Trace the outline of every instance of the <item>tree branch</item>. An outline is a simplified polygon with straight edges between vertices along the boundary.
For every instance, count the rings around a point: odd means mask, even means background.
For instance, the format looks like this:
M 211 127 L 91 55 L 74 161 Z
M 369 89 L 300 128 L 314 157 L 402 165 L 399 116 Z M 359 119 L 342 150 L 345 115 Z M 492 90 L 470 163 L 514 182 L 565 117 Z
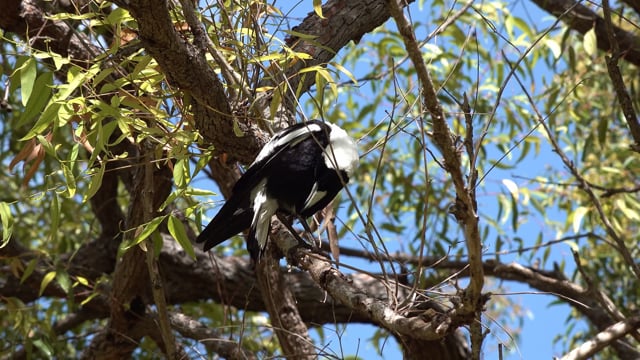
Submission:
M 271 245 L 261 260 L 256 265 L 256 274 L 267 310 L 270 315 L 271 323 L 278 337 L 284 356 L 288 359 L 313 359 L 317 358 L 314 345 L 308 333 L 308 329 L 303 320 L 296 302 L 291 286 L 287 281 L 276 259 L 276 255 L 271 253 L 277 250 Z
M 204 324 L 181 313 L 169 312 L 170 321 L 173 328 L 185 337 L 200 341 L 211 352 L 215 353 L 224 358 L 235 360 L 248 360 L 257 359 L 256 355 L 250 351 L 242 348 L 240 344 L 230 340 L 221 338 L 223 337 L 215 331 Z
M 583 34 L 595 27 L 598 48 L 607 52 L 612 50 L 612 45 L 608 40 L 604 19 L 587 7 L 578 2 L 571 0 L 531 0 L 537 5 L 544 10 L 559 18 L 571 28 Z M 620 47 L 620 54 L 623 59 L 637 66 L 640 66 L 640 39 L 631 32 L 625 30 L 617 26 L 613 26 L 613 31 Z
M 201 49 L 188 42 L 176 29 L 171 18 L 167 2 L 162 0 L 151 0 L 129 1 L 117 0 L 113 2 L 125 9 L 129 10 L 138 23 L 140 37 L 149 52 L 160 65 L 170 84 L 193 97 L 192 108 L 194 121 L 198 129 L 208 142 L 214 145 L 217 152 L 223 150 L 242 163 L 250 163 L 265 140 L 257 135 L 238 137 L 234 131 L 231 107 L 223 85 L 206 59 L 205 54 Z M 236 122 L 235 125 L 245 134 L 260 134 L 255 124 Z
M 639 328 L 640 328 L 640 316 L 633 316 L 610 326 L 593 337 L 593 339 L 586 342 L 581 345 L 562 357 L 561 360 L 579 360 L 588 359 L 594 356 L 598 352 L 611 344 L 618 339 Z
M 612 57 L 605 56 L 608 73 L 615 91 L 622 110 L 635 143 L 631 145 L 631 149 L 640 153 L 640 125 L 629 94 L 627 90 L 618 64 L 618 59 L 622 56 L 618 42 L 617 35 L 614 31 L 614 26 L 611 19 L 611 11 L 608 0 L 602 0 L 605 22 L 605 30 L 612 48 Z
M 439 102 L 432 80 L 425 63 L 412 27 L 403 12 L 401 4 L 398 0 L 389 0 L 389 8 L 404 42 L 407 52 L 414 66 L 421 85 L 421 94 L 424 107 L 429 111 L 433 124 L 433 140 L 443 154 L 445 170 L 450 174 L 456 190 L 456 203 L 453 208 L 455 217 L 463 227 L 468 253 L 470 272 L 470 282 L 463 301 L 465 311 L 476 314 L 476 322 L 471 323 L 471 339 L 474 359 L 479 359 L 482 345 L 481 310 L 485 300 L 482 294 L 484 279 L 482 263 L 482 248 L 480 235 L 478 227 L 478 216 L 476 212 L 476 202 L 473 188 L 467 188 L 461 168 L 460 154 L 454 145 L 442 106 Z M 471 173 L 477 171 L 472 168 Z

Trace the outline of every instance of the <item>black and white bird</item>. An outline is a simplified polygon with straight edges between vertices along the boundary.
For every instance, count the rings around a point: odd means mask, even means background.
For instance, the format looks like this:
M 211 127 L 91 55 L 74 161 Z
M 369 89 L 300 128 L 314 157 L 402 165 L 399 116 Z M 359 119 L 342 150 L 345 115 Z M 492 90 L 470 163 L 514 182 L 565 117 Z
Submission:
M 318 120 L 312 120 L 288 127 L 275 135 L 261 150 L 254 161 L 233 187 L 232 194 L 217 214 L 197 238 L 196 242 L 204 242 L 203 250 L 206 251 L 244 230 L 250 229 L 246 240 L 248 251 L 253 259 L 257 260 L 265 248 L 273 215 L 280 212 L 297 218 L 303 221 L 328 205 L 349 180 L 352 176 L 359 162 L 356 143 L 340 126 Z

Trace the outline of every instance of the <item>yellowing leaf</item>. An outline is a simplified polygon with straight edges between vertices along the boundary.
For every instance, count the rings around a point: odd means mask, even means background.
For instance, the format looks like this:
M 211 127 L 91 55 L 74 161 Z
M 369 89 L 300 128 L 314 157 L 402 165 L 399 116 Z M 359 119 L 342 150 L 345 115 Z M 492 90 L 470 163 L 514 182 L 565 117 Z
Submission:
M 597 40 L 595 31 L 595 27 L 586 32 L 583 38 L 583 44 L 585 51 L 589 56 L 593 56 L 596 54 L 597 48 Z
M 324 19 L 323 13 L 322 10 L 322 1 L 320 0 L 313 0 L 313 5 L 314 11 L 320 18 Z
M 51 271 L 44 276 L 41 283 L 39 294 L 39 296 L 41 296 L 46 288 L 55 277 L 56 276 L 56 272 L 55 271 Z
M 7 245 L 11 237 L 13 229 L 14 220 L 9 207 L 8 203 L 4 202 L 0 202 L 0 223 L 2 226 L 2 241 L 0 244 L 0 248 L 1 248 Z
M 81 276 L 77 276 L 76 279 L 78 283 L 84 286 L 89 286 L 89 282 L 86 278 Z

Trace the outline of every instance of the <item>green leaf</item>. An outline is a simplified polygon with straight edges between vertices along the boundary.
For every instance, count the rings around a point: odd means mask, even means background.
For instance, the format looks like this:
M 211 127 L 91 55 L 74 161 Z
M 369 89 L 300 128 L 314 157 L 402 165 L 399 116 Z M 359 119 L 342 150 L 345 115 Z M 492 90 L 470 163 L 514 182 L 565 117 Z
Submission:
M 24 64 L 21 70 L 20 76 L 21 90 L 21 101 L 23 106 L 27 106 L 26 105 L 32 94 L 37 73 L 37 68 L 35 59 L 29 58 Z
M 184 193 L 185 195 L 190 196 L 214 196 L 217 194 L 216 193 L 210 190 L 201 189 L 197 188 L 187 188 Z
M 43 277 L 40 288 L 39 292 L 39 296 L 41 296 L 46 288 L 56 276 L 56 272 L 54 271 L 50 271 L 52 272 L 49 272 Z
M 76 191 L 76 180 L 74 175 L 72 171 L 65 163 L 61 163 L 62 168 L 64 177 L 65 177 L 67 188 L 68 194 L 66 195 L 70 198 L 71 198 L 75 195 Z
M 144 226 L 143 230 L 128 244 L 123 244 L 122 250 L 127 250 L 130 248 L 139 244 L 147 238 L 157 229 L 159 225 L 166 217 L 166 216 L 160 216 L 153 219 L 146 224 L 140 226 Z
M 24 272 L 21 277 L 20 282 L 21 285 L 33 272 L 34 271 L 39 260 L 38 258 L 35 258 L 30 260 L 26 267 Z
M 170 215 L 168 221 L 168 228 L 169 232 L 176 240 L 191 258 L 195 260 L 196 256 L 192 244 L 189 239 L 183 224 L 181 221 L 172 215 Z
M 53 349 L 50 344 L 49 344 L 41 339 L 37 339 L 33 341 L 33 345 L 48 358 L 52 360 L 54 353 Z
M 71 281 L 69 275 L 66 271 L 57 271 L 56 274 L 56 278 L 57 282 L 64 291 L 68 294 L 71 288 Z
M 81 302 L 80 305 L 83 306 L 90 302 L 91 300 L 101 294 L 98 292 L 94 292 Z
M 59 111 L 62 104 L 55 102 L 50 102 L 45 108 L 35 125 L 33 127 L 20 141 L 28 140 L 42 133 L 48 128 L 53 125 L 54 121 L 57 116 Z
M 622 212 L 626 218 L 636 223 L 640 221 L 640 216 L 636 210 L 630 208 L 627 204 L 624 198 L 617 198 L 614 203 L 617 208 L 622 211 Z
M 101 186 L 106 167 L 106 162 L 102 162 L 99 168 L 94 173 L 91 177 L 88 187 L 85 193 L 83 198 L 83 202 L 85 202 L 93 197 L 97 192 Z
M 53 192 L 52 197 L 52 202 L 50 206 L 50 212 L 51 224 L 49 233 L 50 235 L 49 241 L 53 243 L 57 242 L 58 231 L 60 216 L 61 209 L 58 198 L 58 194 L 55 192 Z
M 2 241 L 0 244 L 0 248 L 6 246 L 11 238 L 14 223 L 14 219 L 12 214 L 8 203 L 4 202 L 0 202 L 0 223 L 2 226 Z
M 45 106 L 50 101 L 53 82 L 53 72 L 45 72 L 38 76 L 35 81 L 32 94 L 24 108 L 24 112 L 20 116 L 17 127 L 25 126 L 27 124 L 33 121 L 36 116 L 40 116 Z
M 190 180 L 189 173 L 189 166 L 188 159 L 182 158 L 183 159 L 178 159 L 174 165 L 174 169 L 173 174 L 174 182 L 178 188 L 184 188 Z
M 347 69 L 343 66 L 337 63 L 333 62 L 331 64 L 339 71 L 346 75 L 353 83 L 353 84 L 357 86 L 358 84 L 358 82 L 354 75 Z
M 82 70 L 83 71 L 73 68 L 67 73 L 67 82 L 59 86 L 60 91 L 55 96 L 56 100 L 65 100 L 81 85 L 86 83 L 94 76 L 100 71 L 100 64 L 96 64 L 86 71 Z

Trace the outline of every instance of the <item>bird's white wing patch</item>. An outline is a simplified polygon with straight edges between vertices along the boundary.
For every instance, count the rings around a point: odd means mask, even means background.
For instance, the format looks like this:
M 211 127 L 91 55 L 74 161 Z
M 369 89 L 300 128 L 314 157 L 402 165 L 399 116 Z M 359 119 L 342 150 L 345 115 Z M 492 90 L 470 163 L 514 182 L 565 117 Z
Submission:
M 314 205 L 319 201 L 324 198 L 327 192 L 325 191 L 318 191 L 318 183 L 314 183 L 310 193 L 305 201 L 303 209 L 296 209 L 299 211 L 304 211 L 304 210 L 308 209 Z
M 277 210 L 278 206 L 277 201 L 268 198 L 266 191 L 266 180 L 262 180 L 254 190 L 252 194 L 254 215 L 251 226 L 255 228 L 255 235 L 261 249 L 264 249 L 266 245 L 267 239 L 270 229 L 271 218 Z

